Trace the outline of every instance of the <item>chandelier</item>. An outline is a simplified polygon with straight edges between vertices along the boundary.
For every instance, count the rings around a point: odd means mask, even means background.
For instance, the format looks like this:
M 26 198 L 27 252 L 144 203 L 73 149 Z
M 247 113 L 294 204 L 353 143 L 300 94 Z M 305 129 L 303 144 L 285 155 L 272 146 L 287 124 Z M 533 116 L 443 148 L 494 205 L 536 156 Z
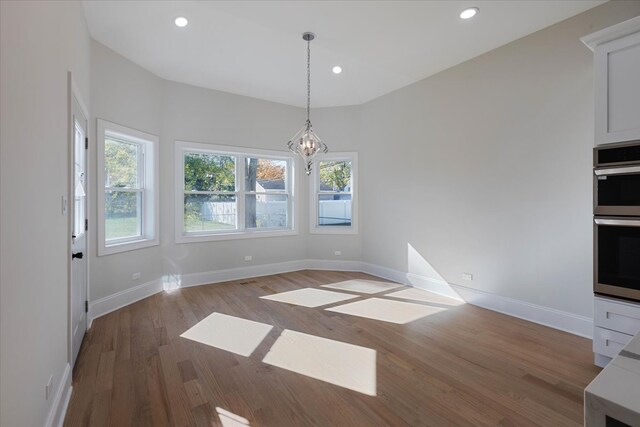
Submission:
M 302 37 L 307 43 L 307 119 L 305 125 L 296 133 L 294 137 L 289 140 L 288 145 L 289 149 L 301 157 L 305 165 L 305 171 L 308 176 L 311 172 L 313 159 L 319 152 L 328 153 L 328 148 L 317 135 L 313 132 L 310 117 L 310 94 L 311 90 L 310 73 L 310 41 L 314 39 L 315 35 L 310 32 L 305 32 Z

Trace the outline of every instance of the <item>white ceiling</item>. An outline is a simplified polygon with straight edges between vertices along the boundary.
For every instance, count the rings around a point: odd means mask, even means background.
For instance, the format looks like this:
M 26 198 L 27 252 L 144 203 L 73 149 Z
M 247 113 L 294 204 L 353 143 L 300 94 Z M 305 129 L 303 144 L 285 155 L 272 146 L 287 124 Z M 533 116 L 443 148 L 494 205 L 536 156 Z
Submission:
M 91 37 L 164 79 L 297 106 L 305 106 L 306 46 L 300 35 L 305 31 L 314 31 L 318 36 L 312 43 L 312 104 L 316 107 L 360 104 L 412 83 L 598 5 L 605 1 L 532 1 L 83 1 Z M 474 19 L 466 21 L 459 19 L 460 10 L 475 5 L 481 9 Z M 190 22 L 186 28 L 175 27 L 173 18 L 186 15 Z M 330 69 L 337 64 L 343 67 L 343 73 L 335 76 Z

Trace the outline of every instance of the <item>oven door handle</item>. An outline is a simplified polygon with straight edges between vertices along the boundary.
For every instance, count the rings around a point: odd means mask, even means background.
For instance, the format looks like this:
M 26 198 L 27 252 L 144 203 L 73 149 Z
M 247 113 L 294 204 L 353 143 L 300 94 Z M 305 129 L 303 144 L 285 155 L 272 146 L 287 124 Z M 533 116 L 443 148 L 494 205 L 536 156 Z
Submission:
M 595 218 L 594 221 L 596 225 L 622 226 L 636 227 L 640 227 L 640 220 L 631 220 L 613 219 L 609 219 Z
M 618 175 L 640 173 L 640 166 L 631 166 L 629 167 L 612 168 L 606 169 L 596 169 L 594 172 L 596 176 Z

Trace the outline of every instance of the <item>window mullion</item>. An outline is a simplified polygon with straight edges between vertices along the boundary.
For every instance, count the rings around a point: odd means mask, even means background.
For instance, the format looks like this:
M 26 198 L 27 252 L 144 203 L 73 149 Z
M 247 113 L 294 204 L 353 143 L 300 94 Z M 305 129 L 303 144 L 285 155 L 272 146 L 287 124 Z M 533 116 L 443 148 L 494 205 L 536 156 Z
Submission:
M 245 206 L 245 195 L 246 189 L 245 176 L 246 172 L 245 168 L 246 162 L 246 155 L 237 155 L 236 172 L 236 197 L 238 217 L 237 218 L 237 229 L 242 232 L 246 229 Z
M 140 151 L 140 157 L 138 161 L 138 187 L 141 189 L 139 199 L 140 206 L 138 222 L 139 226 L 139 235 L 144 236 L 146 233 L 146 220 L 145 222 L 147 205 L 146 188 L 146 171 L 145 144 L 138 144 L 138 148 Z
M 285 188 L 287 195 L 287 222 L 286 224 L 288 228 L 292 228 L 296 226 L 295 220 L 298 220 L 294 216 L 294 204 L 298 201 L 294 201 L 293 194 L 293 166 L 291 161 L 287 159 L 286 168 L 287 166 L 286 173 L 287 171 L 286 178 Z

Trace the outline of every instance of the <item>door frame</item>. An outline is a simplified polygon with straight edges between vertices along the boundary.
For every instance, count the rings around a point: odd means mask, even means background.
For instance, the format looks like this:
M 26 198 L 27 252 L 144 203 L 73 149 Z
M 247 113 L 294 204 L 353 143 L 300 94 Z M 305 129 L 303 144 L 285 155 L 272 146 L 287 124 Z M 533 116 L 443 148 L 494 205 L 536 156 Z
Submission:
M 87 121 L 86 137 L 90 139 L 90 115 L 82 93 L 74 79 L 71 70 L 67 72 L 68 117 L 68 175 L 67 196 L 63 203 L 67 213 L 67 275 L 68 279 L 67 296 L 67 303 L 68 307 L 67 314 L 68 331 L 67 344 L 67 361 L 73 369 L 73 352 L 72 293 L 72 248 L 73 216 L 71 199 L 75 193 L 74 182 L 74 142 L 75 125 L 73 117 L 73 99 L 75 98 Z M 86 170 L 86 215 L 88 219 L 91 210 L 91 164 L 90 150 L 90 143 L 87 149 L 85 166 Z M 91 231 L 89 227 L 85 232 L 86 244 L 86 264 L 87 268 L 86 285 L 87 302 L 90 297 L 90 265 Z M 89 325 L 89 313 L 87 313 L 87 325 Z

